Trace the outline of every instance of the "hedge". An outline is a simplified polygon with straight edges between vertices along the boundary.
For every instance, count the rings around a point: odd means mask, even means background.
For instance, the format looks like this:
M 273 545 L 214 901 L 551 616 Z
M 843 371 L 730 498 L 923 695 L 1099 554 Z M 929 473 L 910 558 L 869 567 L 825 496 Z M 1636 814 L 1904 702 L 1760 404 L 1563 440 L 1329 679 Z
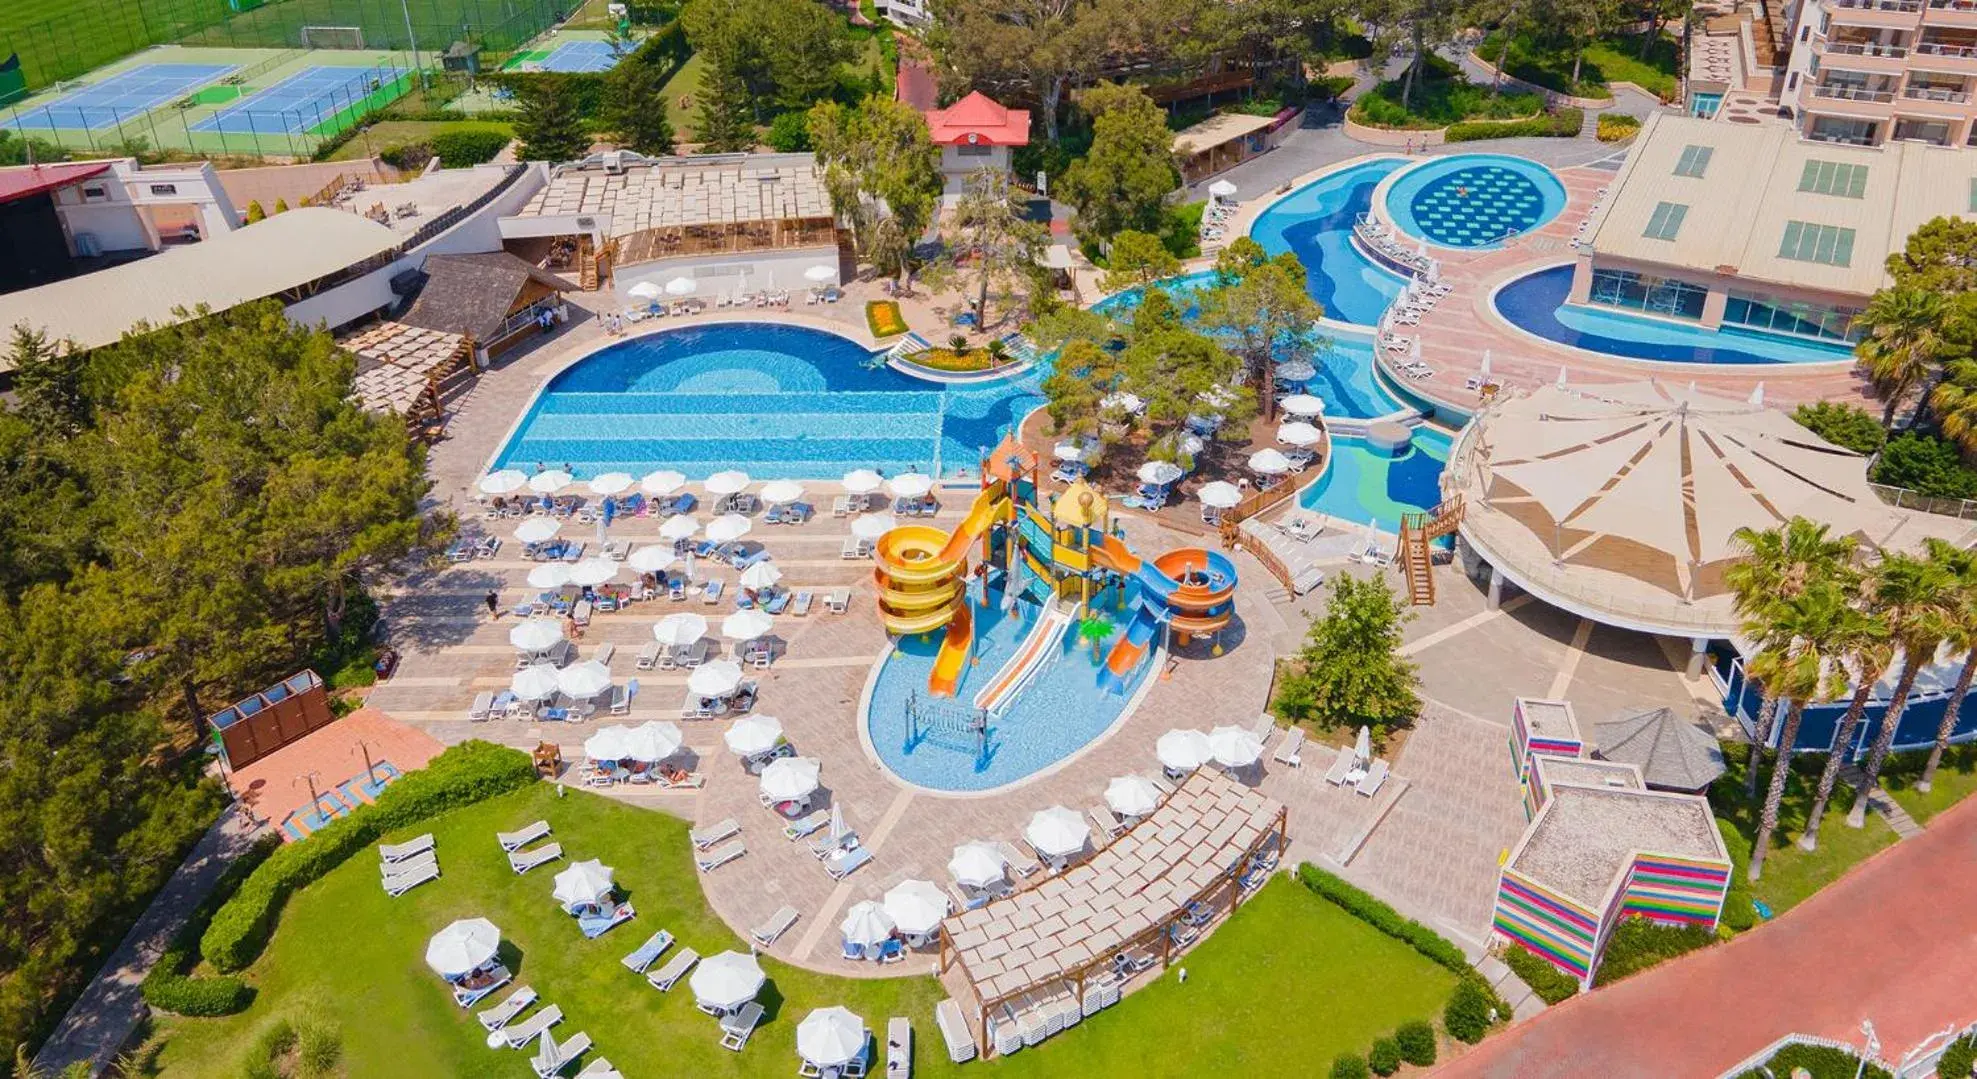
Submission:
M 1381 931 L 1408 944 L 1424 956 L 1467 979 L 1476 977 L 1463 952 L 1458 947 L 1423 924 L 1406 918 L 1389 905 L 1331 873 L 1307 863 L 1298 868 L 1298 877 L 1306 887 Z
M 1403 1055 L 1395 1037 L 1383 1037 L 1375 1040 L 1367 1058 L 1368 1068 L 1376 1075 L 1383 1077 L 1390 1076 L 1397 1072 L 1403 1061 Z
M 1445 141 L 1449 143 L 1518 137 L 1576 137 L 1583 126 L 1582 110 L 1567 108 L 1528 119 L 1507 121 L 1467 121 L 1449 125 L 1444 134 Z
M 1945 1048 L 1936 1066 L 1936 1072 L 1939 1079 L 1968 1079 L 1973 1073 L 1973 1065 L 1977 1063 L 1977 1035 L 1967 1035 L 1958 1039 Z
M 1458 983 L 1444 1010 L 1444 1025 L 1451 1036 L 1467 1044 L 1474 1044 L 1480 1041 L 1494 1024 L 1509 1017 L 1510 1008 L 1491 988 L 1478 977 L 1467 977 Z
M 1793 1043 L 1781 1048 L 1760 1066 L 1741 1073 L 1736 1079 L 1769 1079 L 1773 1076 L 1781 1077 L 1792 1076 L 1801 1068 L 1814 1079 L 1865 1079 L 1893 1079 L 1885 1068 L 1870 1064 L 1862 1070 L 1859 1057 L 1847 1050 L 1828 1046 Z
M 451 168 L 469 167 L 490 161 L 505 148 L 512 136 L 505 132 L 483 128 L 435 132 L 427 141 L 432 153 L 440 159 L 442 167 Z
M 1335 1058 L 1329 1073 L 1330 1079 L 1369 1079 L 1369 1068 L 1365 1059 L 1356 1054 L 1346 1053 Z
M 1579 992 L 1579 982 L 1533 952 L 1514 944 L 1506 948 L 1502 960 L 1538 997 L 1548 1004 L 1557 1004 Z
M 211 892 L 194 910 L 141 983 L 141 994 L 148 1005 L 160 1010 L 186 1016 L 213 1017 L 235 1014 L 246 1009 L 255 998 L 255 989 L 234 976 L 199 977 L 189 974 L 199 963 L 198 942 L 217 910 L 234 895 L 244 880 L 282 844 L 278 837 L 269 835 L 256 842 L 226 869 Z
M 1594 982 L 1595 987 L 1606 985 L 1712 943 L 1716 938 L 1707 928 L 1694 925 L 1675 926 L 1658 924 L 1642 917 L 1630 917 L 1621 921 L 1611 934 L 1602 954 Z
M 444 812 L 523 787 L 537 779 L 528 754 L 475 739 L 447 749 L 421 768 L 387 787 L 375 802 L 334 821 L 304 841 L 285 845 L 250 875 L 236 894 L 218 910 L 200 941 L 200 949 L 211 964 L 225 974 L 243 969 L 257 957 L 273 930 L 286 900 L 293 892 L 317 880 L 388 833 Z

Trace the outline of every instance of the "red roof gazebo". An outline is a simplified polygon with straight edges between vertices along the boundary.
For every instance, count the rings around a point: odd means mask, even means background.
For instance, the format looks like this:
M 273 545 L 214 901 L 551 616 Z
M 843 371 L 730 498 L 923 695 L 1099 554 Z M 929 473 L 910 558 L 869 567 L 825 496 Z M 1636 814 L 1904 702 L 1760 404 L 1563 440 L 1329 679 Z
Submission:
M 938 145 L 966 145 L 1023 146 L 1029 142 L 1030 112 L 1008 109 L 979 91 L 973 91 L 946 109 L 927 110 L 925 115 L 932 141 Z

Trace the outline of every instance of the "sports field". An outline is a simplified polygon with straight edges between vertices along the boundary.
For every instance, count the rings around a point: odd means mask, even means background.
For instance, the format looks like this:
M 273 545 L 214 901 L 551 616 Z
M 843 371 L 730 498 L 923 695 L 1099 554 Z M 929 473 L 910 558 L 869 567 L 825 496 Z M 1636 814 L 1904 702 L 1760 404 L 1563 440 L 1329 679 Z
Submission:
M 592 30 L 557 30 L 530 43 L 503 64 L 503 71 L 527 71 L 600 73 L 612 70 L 621 58 L 605 32 Z M 627 53 L 638 46 L 634 40 L 624 46 Z

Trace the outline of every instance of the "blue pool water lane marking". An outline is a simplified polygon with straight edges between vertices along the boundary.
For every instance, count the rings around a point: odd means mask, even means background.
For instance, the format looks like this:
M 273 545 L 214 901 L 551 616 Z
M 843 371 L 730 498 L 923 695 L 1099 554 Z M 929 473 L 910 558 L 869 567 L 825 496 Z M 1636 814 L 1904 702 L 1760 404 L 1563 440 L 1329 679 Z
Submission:
M 1355 247 L 1351 238 L 1355 217 L 1372 209 L 1375 192 L 1380 182 L 1409 163 L 1400 158 L 1381 158 L 1334 172 L 1305 185 L 1270 206 L 1251 227 L 1250 235 L 1270 255 L 1292 252 L 1307 269 L 1307 292 L 1323 306 L 1327 319 L 1372 327 L 1405 286 L 1404 280 L 1376 265 Z

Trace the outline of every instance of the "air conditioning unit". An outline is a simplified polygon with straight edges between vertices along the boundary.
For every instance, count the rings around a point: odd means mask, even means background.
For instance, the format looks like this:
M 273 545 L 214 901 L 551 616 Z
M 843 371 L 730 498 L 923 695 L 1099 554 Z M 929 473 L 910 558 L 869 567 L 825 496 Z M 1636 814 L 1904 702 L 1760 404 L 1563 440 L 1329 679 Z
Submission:
M 97 237 L 91 232 L 77 232 L 73 238 L 74 246 L 78 257 L 95 257 L 101 254 L 101 244 Z

